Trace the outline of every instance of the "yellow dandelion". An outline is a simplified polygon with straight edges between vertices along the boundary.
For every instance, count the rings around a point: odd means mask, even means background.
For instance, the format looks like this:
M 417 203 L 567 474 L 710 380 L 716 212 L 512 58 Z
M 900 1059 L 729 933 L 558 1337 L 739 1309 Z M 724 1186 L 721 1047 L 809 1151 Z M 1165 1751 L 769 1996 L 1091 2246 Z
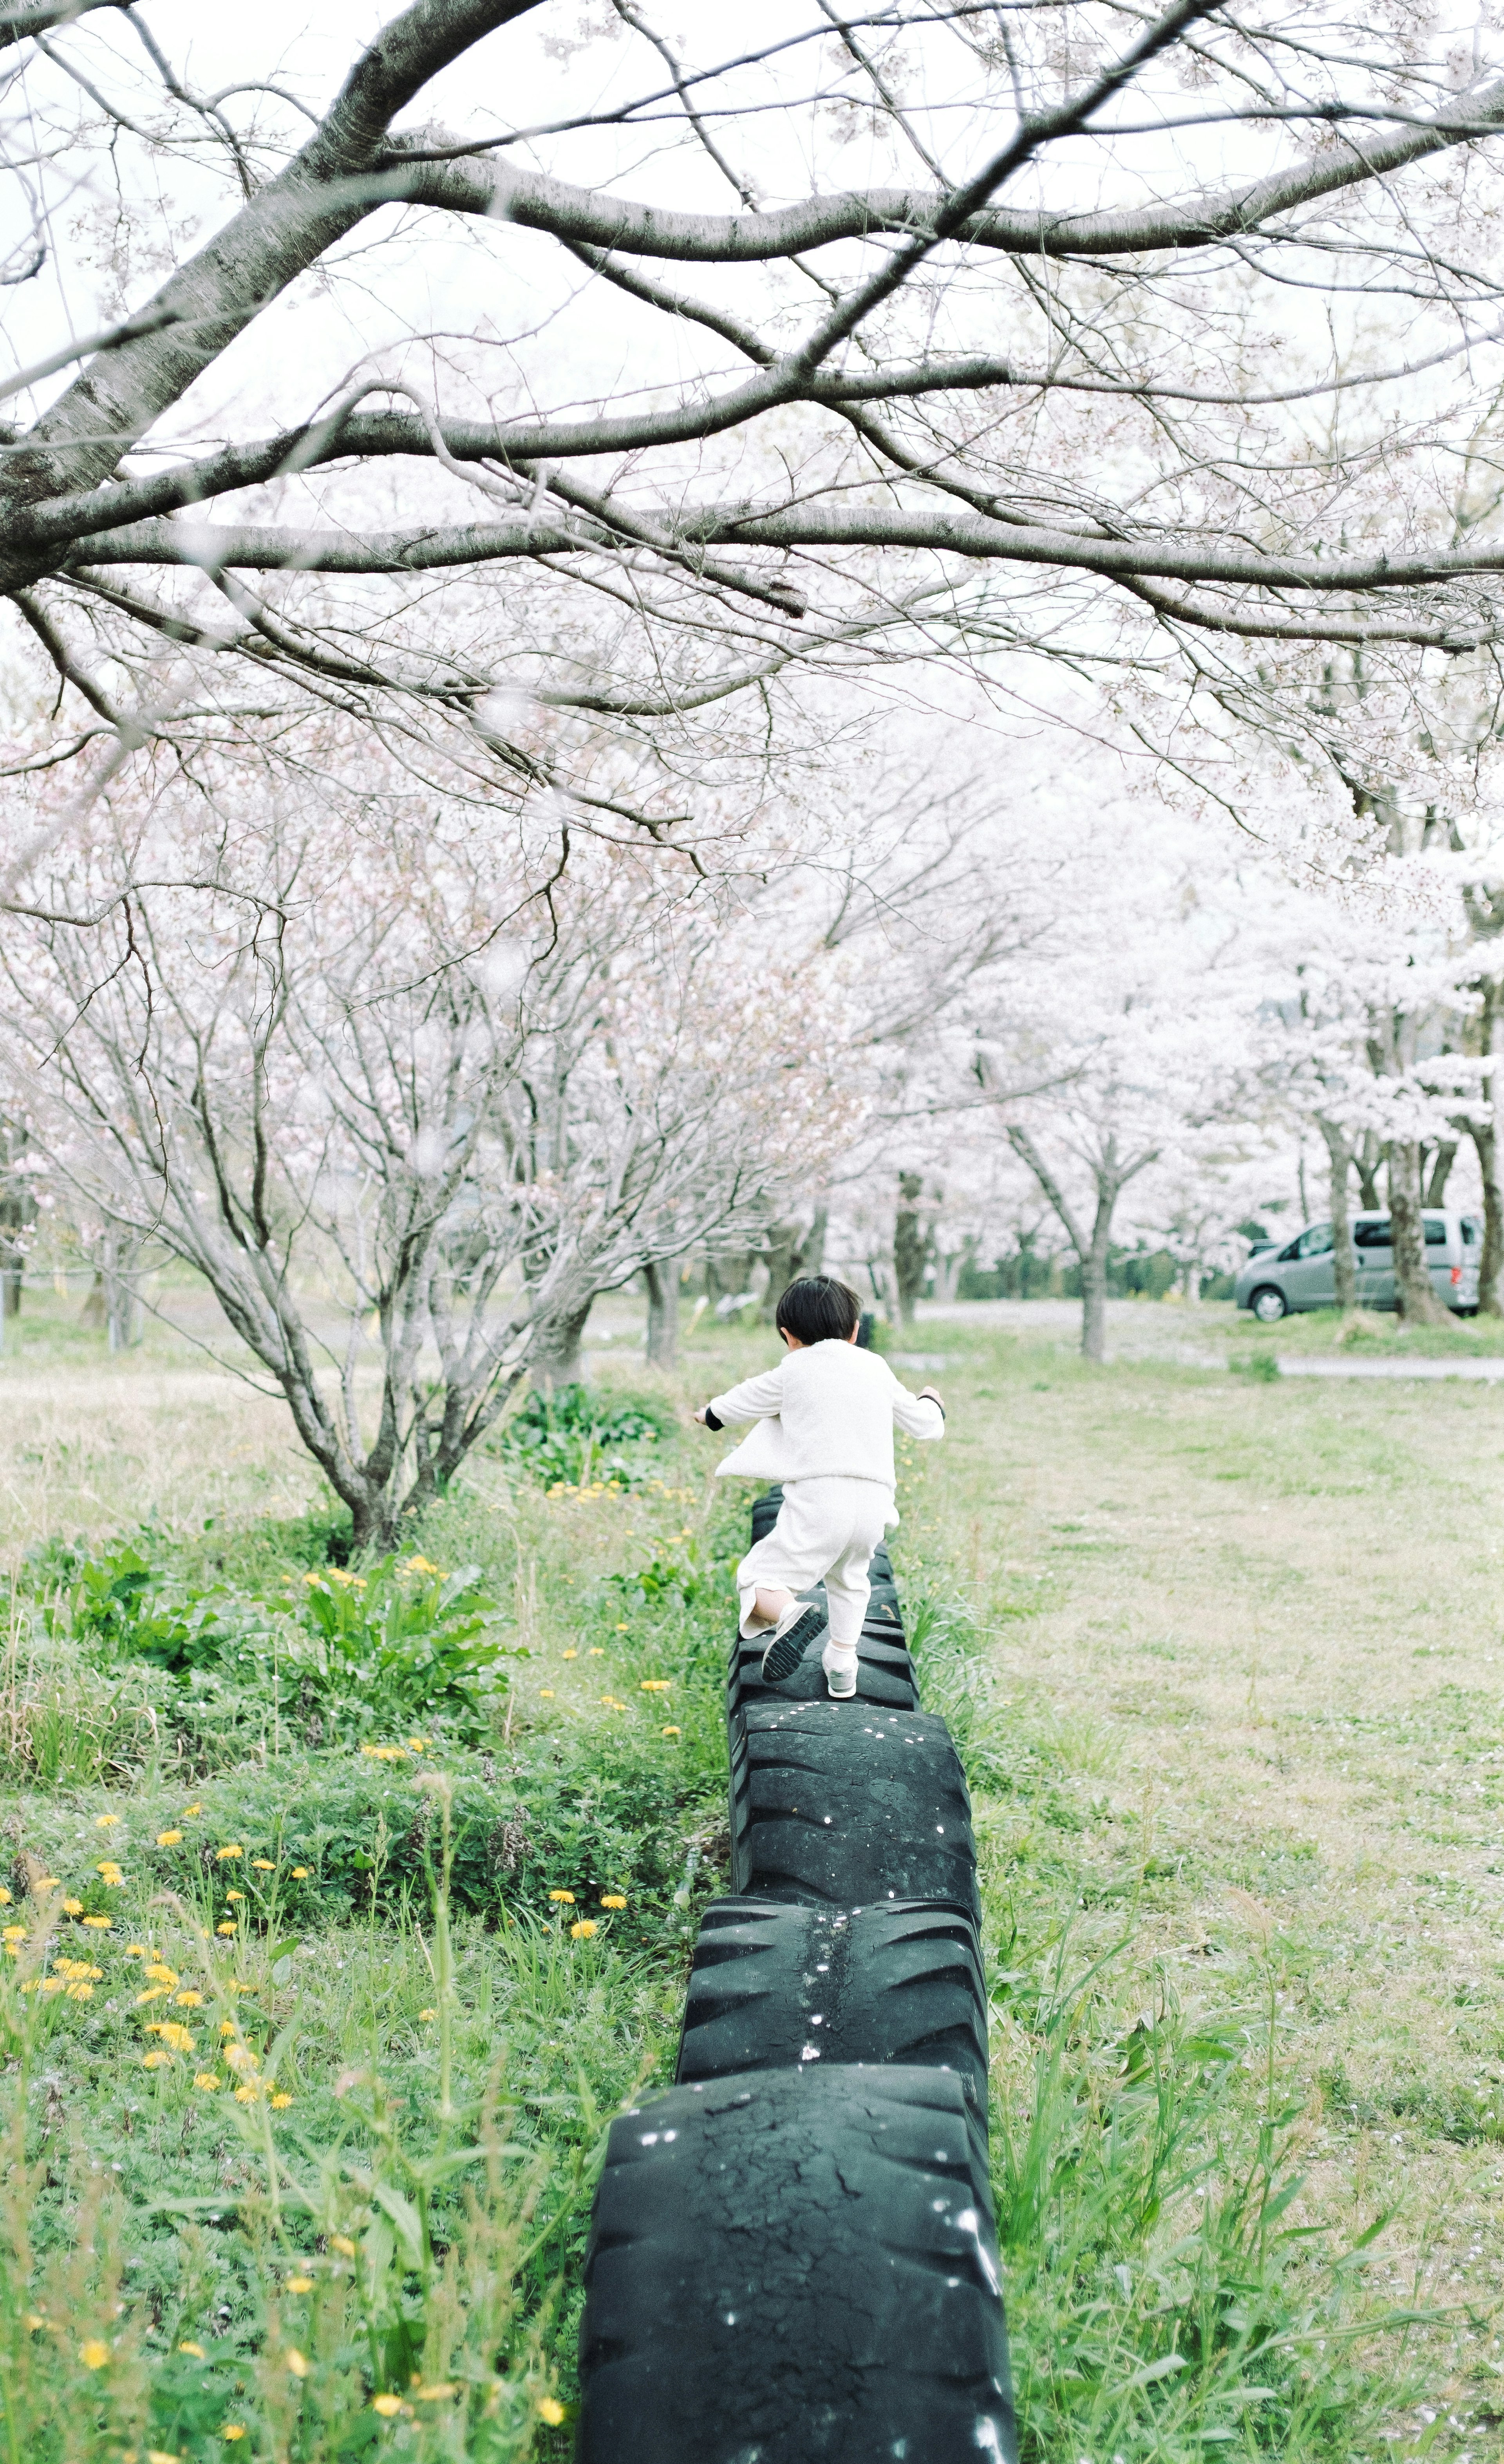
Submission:
M 220 1847 L 216 1852 L 216 1861 L 226 1861 L 239 1859 L 244 1856 L 243 1846 L 238 1843 L 230 1843 Z
M 555 1699 L 555 1689 L 541 1689 L 541 1699 L 546 1699 L 550 1700 Z
M 372 2400 L 371 2409 L 383 2418 L 392 2418 L 401 2413 L 404 2409 L 401 2398 L 394 2394 L 385 2393 L 376 2395 Z
M 33 1886 L 34 1890 L 49 1890 L 61 1887 L 60 1878 L 52 1876 L 44 1876 L 39 1878 Z
M 549 1891 L 548 1896 L 550 1903 L 571 1905 L 575 1904 L 575 1896 L 572 1892 L 563 1889 L 554 1889 Z
M 640 1690 L 652 1693 L 661 1693 L 671 1690 L 671 1681 L 659 1680 L 646 1680 L 640 1682 Z
M 75 1981 L 67 1986 L 66 1991 L 67 1998 L 81 2002 L 93 1997 L 94 1984 L 84 1981 Z
M 628 1903 L 626 1896 L 622 1894 L 608 1894 L 602 1897 L 599 1903 L 603 1908 L 617 1910 L 625 1908 Z
M 252 1863 L 254 1870 L 265 1872 L 275 1871 L 274 1861 L 263 1859 L 254 1859 Z
M 625 1634 L 630 1630 L 628 1622 L 617 1623 L 614 1631 L 619 1634 Z
M 578 1657 L 578 1651 L 574 1648 L 569 1648 L 564 1650 L 562 1656 L 566 1661 L 572 1661 Z
M 418 2017 L 421 2022 L 431 2022 L 437 2017 L 436 2008 L 427 2008 L 419 2012 Z
M 669 1725 L 662 1728 L 661 1733 L 667 1737 L 676 1737 L 682 1732 L 677 1725 Z
M 210 2071 L 202 2071 L 194 2075 L 193 2087 L 201 2092 L 210 2093 L 216 2092 L 222 2083 L 216 2073 Z
M 246 1895 L 238 1891 L 231 1890 L 226 1893 L 227 1904 L 244 1904 Z
M 201 2359 L 207 2358 L 205 2350 L 200 2343 L 190 2340 L 182 2340 L 177 2347 L 178 2351 Z
M 283 2091 L 273 2095 L 270 2100 L 271 2106 L 275 2110 L 286 2110 L 292 2106 L 294 2100 L 290 2093 Z
M 168 1987 L 175 1987 L 181 1981 L 178 1972 L 166 1963 L 161 1961 L 152 1961 L 144 1972 L 154 1981 Z
M 118 1825 L 122 1818 L 117 1814 L 107 1814 L 96 1818 L 96 1827 L 104 1830 Z
M 450 2399 L 459 2390 L 453 2383 L 437 2383 L 431 2386 L 419 2386 L 412 2390 L 419 2402 L 432 2402 Z
M 125 1947 L 124 1955 L 128 1957 L 148 1959 L 151 1955 L 147 1947 L 137 1944 L 132 1944 Z
M 409 1736 L 405 1742 L 410 1751 L 420 1754 L 428 1750 L 431 1744 L 431 1740 L 426 1738 Z
M 7 1906 L 11 1904 L 11 1892 L 7 1888 L 0 1886 L 0 1906 Z
M 546 2426 L 560 2427 L 565 2420 L 565 2408 L 557 2398 L 547 2397 L 539 2401 L 538 2409 L 539 2417 Z
M 589 1649 L 588 1657 L 605 1656 L 605 1647 L 598 1646 L 594 1646 Z
M 48 2323 L 44 2315 L 37 2313 L 28 2313 L 24 2322 L 28 2330 L 35 2333 L 45 2327 Z
M 234 1921 L 228 1921 L 218 1925 L 215 1929 L 216 1933 L 219 1937 L 232 1937 L 237 1929 Z
M 220 2435 L 227 2441 L 234 2442 L 244 2439 L 247 2434 L 245 2425 L 238 2423 L 225 2424 Z
M 78 2358 L 83 2366 L 94 2372 L 107 2366 L 111 2358 L 110 2348 L 107 2343 L 96 2339 L 85 2343 L 79 2349 Z
M 237 2027 L 236 2021 L 232 2018 L 225 2018 L 219 2024 L 221 2036 L 232 2036 L 235 2035 Z
M 185 2008 L 199 2008 L 203 2006 L 203 1996 L 196 1989 L 186 1989 L 176 1994 L 174 1998 L 177 2006 Z
M 286 2280 L 286 2290 L 293 2294 L 305 2294 L 313 2290 L 315 2279 L 305 2275 L 295 2275 Z
M 70 1897 L 64 1900 L 63 1904 L 64 1912 L 71 1916 L 79 1916 L 82 1912 L 82 1901 Z
M 575 1922 L 569 1928 L 571 1939 L 578 1940 L 590 1938 L 598 1931 L 598 1925 L 596 1921 L 586 1919 Z
M 113 1885 L 119 1883 L 122 1879 L 122 1870 L 115 1860 L 107 1859 L 97 1864 L 96 1870 L 105 1881 L 107 1884 Z
M 172 2057 L 170 2054 L 158 2048 L 143 2057 L 143 2066 L 150 2070 L 170 2066 Z
M 108 1916 L 99 1915 L 89 1915 L 82 1918 L 83 1926 L 97 1930 L 110 1930 L 113 1926 L 113 1919 Z
M 234 2101 L 246 2105 L 254 2103 L 257 2099 L 260 2092 L 259 2082 L 253 2080 L 236 2087 L 233 2091 Z
M 290 2373 L 300 2380 L 307 2376 L 309 2368 L 308 2361 L 297 2347 L 288 2347 L 284 2355 L 285 2365 Z
M 201 1815 L 203 1810 L 202 1803 L 196 1802 L 185 1809 L 180 1819 L 187 1820 L 191 1819 Z
M 239 2043 L 225 2048 L 223 2057 L 230 2067 L 238 2074 L 255 2069 L 257 2057 L 252 2049 Z
M 28 1939 L 28 1929 L 22 1925 L 12 1925 L 3 1928 L 0 1938 L 9 1943 L 20 1943 Z
M 144 1991 L 136 1996 L 136 2008 L 144 2007 L 166 1996 L 171 1989 L 166 1986 L 155 1986 Z
M 308 1879 L 310 1869 L 300 1865 L 291 1868 L 292 1878 L 299 1880 Z
M 352 2240 L 343 2234 L 336 2233 L 329 2235 L 330 2245 L 343 2255 L 352 2258 L 356 2255 L 356 2245 Z
M 184 1836 L 182 1831 L 176 1828 L 165 1830 L 157 1835 L 156 1843 L 159 1847 L 167 1847 L 180 1844 Z

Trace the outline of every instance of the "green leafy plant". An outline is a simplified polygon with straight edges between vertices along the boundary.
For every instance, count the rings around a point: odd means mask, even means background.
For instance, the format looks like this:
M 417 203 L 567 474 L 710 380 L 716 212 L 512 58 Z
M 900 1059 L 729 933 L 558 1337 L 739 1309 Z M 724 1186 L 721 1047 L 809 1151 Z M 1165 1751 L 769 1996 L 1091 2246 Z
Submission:
M 597 1483 L 626 1489 L 639 1486 L 652 1475 L 652 1463 L 644 1459 L 644 1449 L 657 1449 L 669 1424 L 661 1406 L 639 1398 L 604 1398 L 581 1385 L 569 1385 L 549 1394 L 536 1388 L 505 1425 L 499 1444 L 513 1463 L 545 1487 L 564 1485 L 584 1488 Z
M 473 1565 L 445 1573 L 419 1555 L 404 1560 L 388 1555 L 361 1573 L 335 1568 L 303 1576 L 301 1609 L 307 1627 L 322 1646 L 316 1665 L 300 1668 L 301 1680 L 321 1694 L 342 1726 L 366 1729 L 396 1722 L 439 1721 L 467 1740 L 486 1733 L 497 1691 L 503 1689 L 502 1662 L 528 1656 L 526 1646 L 502 1640 L 497 1604 L 481 1587 L 480 1569 Z

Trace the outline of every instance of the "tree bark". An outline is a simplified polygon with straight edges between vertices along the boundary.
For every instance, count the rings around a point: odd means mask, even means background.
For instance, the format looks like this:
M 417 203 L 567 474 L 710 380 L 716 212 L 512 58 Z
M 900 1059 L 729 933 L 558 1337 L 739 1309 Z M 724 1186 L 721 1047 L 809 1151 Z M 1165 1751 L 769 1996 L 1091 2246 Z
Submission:
M 1437 1299 L 1427 1268 L 1422 1207 L 1420 1146 L 1417 1141 L 1395 1141 L 1389 1147 L 1388 1177 L 1396 1302 L 1400 1317 L 1410 1324 L 1443 1325 L 1449 1314 Z
M 529 1358 L 529 1368 L 534 1379 L 551 1389 L 581 1381 L 581 1341 L 593 1301 L 593 1294 L 583 1306 L 546 1321 L 539 1334 L 537 1344 Z
M 797 1277 L 818 1274 L 822 1269 L 828 1224 L 828 1210 L 823 1204 L 815 1209 L 811 1223 L 803 1232 L 796 1223 L 782 1223 L 772 1226 L 763 1255 L 769 1276 L 761 1312 L 763 1322 L 774 1324 L 778 1303 L 787 1285 Z
M 1332 1222 L 1336 1306 L 1344 1317 L 1351 1314 L 1357 1308 L 1356 1262 L 1352 1243 L 1348 1198 L 1351 1156 L 1343 1131 L 1334 1122 L 1318 1116 L 1318 1123 L 1327 1150 L 1329 1165 L 1329 1205 Z
M 680 1282 L 679 1260 L 652 1261 L 642 1269 L 648 1301 L 646 1355 L 649 1365 L 667 1371 L 677 1367 Z
M 1434 1151 L 1425 1187 L 1424 1202 L 1427 1207 L 1439 1208 L 1445 1204 L 1445 1196 L 1448 1180 L 1458 1151 L 1459 1142 L 1455 1139 L 1439 1141 Z
M 1482 985 L 1483 1003 L 1480 1021 L 1480 1048 L 1489 1069 L 1483 1089 L 1489 1108 L 1486 1117 L 1472 1119 L 1468 1125 L 1477 1155 L 1484 1197 L 1484 1237 L 1479 1273 L 1478 1314 L 1493 1317 L 1504 1316 L 1504 1294 L 1500 1294 L 1504 1274 L 1504 1195 L 1500 1188 L 1494 1059 L 1500 1008 L 1500 984 L 1485 979 Z
M 894 1243 L 894 1270 L 899 1318 L 902 1324 L 913 1324 L 929 1260 L 930 1241 L 918 1207 L 923 1186 L 921 1174 L 899 1173 L 899 1203 L 896 1221 Z
M 1360 1145 L 1353 1153 L 1353 1164 L 1358 1176 L 1361 1209 L 1370 1212 L 1379 1212 L 1382 1205 L 1377 1177 L 1383 1158 L 1383 1148 L 1372 1131 L 1364 1133 Z

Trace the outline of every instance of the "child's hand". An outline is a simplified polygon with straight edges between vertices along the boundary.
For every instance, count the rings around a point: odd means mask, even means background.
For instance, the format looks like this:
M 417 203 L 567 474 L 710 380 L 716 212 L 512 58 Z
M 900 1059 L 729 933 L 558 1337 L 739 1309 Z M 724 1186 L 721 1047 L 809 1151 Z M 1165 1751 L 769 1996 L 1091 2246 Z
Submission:
M 702 1407 L 692 1414 L 692 1419 L 694 1423 L 703 1426 L 707 1424 L 707 1407 Z
M 932 1385 L 927 1385 L 919 1391 L 918 1399 L 933 1399 L 944 1414 L 944 1408 L 943 1401 L 937 1389 Z

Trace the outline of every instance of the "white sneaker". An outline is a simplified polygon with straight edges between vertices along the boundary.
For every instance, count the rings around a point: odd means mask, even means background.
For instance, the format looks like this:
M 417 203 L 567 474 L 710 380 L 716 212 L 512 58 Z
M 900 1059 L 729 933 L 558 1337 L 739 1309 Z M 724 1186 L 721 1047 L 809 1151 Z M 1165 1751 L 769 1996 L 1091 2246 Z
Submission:
M 822 1655 L 822 1663 L 827 1681 L 828 1692 L 831 1700 L 850 1700 L 855 1697 L 857 1687 L 858 1655 L 855 1650 L 840 1650 L 828 1643 Z

